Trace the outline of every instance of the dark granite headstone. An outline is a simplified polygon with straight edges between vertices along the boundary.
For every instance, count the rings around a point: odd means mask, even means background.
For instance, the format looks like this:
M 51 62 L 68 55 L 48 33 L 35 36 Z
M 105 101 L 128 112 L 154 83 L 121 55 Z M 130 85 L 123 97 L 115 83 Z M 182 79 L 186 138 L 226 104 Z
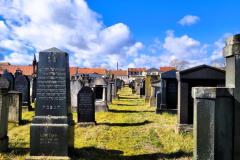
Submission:
M 5 70 L 3 74 L 3 78 L 4 77 L 9 81 L 10 85 L 9 86 L 9 90 L 14 90 L 14 81 L 15 79 L 12 73 L 11 73 L 6 70 Z
M 90 87 L 84 87 L 79 91 L 78 96 L 78 121 L 79 123 L 83 123 L 87 122 L 88 123 L 90 122 L 95 123 L 95 104 L 94 93 Z
M 27 76 L 22 75 L 18 75 L 15 80 L 14 90 L 17 91 L 21 92 L 22 94 L 22 105 L 24 106 L 28 106 L 28 109 L 31 110 L 30 97 L 30 82 Z
M 23 75 L 23 72 L 19 69 L 18 68 L 14 74 L 15 79 L 16 78 L 20 75 Z
M 8 150 L 8 138 L 7 134 L 8 130 L 8 120 L 9 102 L 8 90 L 9 88 L 9 83 L 7 79 L 3 77 L 0 77 L 0 152 L 4 152 Z
M 32 122 L 30 130 L 30 157 L 27 159 L 36 159 L 36 157 L 39 159 L 44 158 L 48 158 L 53 156 L 57 159 L 69 159 L 69 149 L 74 147 L 73 139 L 74 137 L 73 123 L 71 111 L 70 96 L 70 85 L 69 62 L 69 58 L 67 53 L 60 50 L 56 48 L 52 48 L 47 50 L 39 52 L 38 74 L 37 87 L 36 110 L 35 116 Z
M 193 99 L 191 95 L 192 86 L 193 87 L 220 87 L 224 85 L 225 81 L 225 71 L 221 69 L 214 67 L 206 65 L 202 65 L 184 70 L 177 72 L 178 88 L 178 131 L 185 131 L 192 130 L 193 118 L 193 112 L 194 114 L 193 105 Z

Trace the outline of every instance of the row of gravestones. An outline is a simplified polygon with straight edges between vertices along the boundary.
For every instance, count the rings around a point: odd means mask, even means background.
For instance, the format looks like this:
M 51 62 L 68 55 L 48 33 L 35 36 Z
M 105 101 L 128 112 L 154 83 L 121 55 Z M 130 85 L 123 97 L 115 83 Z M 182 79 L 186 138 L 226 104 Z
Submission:
M 21 97 L 21 102 L 23 106 L 27 106 L 28 111 L 29 110 L 32 110 L 30 99 L 30 81 L 28 77 L 22 74 L 22 71 L 18 70 L 17 69 L 14 75 L 14 76 L 9 72 L 6 70 L 5 70 L 2 76 L 2 77 L 6 78 L 9 82 L 9 86 L 8 90 L 13 91 L 17 91 L 22 94 Z M 36 82 L 34 79 L 32 85 L 34 91 L 36 86 Z M 33 91 L 32 93 L 33 99 L 35 94 Z
M 30 156 L 26 159 L 41 159 L 48 158 L 63 159 L 69 159 L 69 151 L 74 148 L 74 122 L 72 118 L 71 106 L 69 62 L 68 54 L 56 48 L 53 48 L 46 50 L 39 53 L 38 73 L 36 95 L 36 101 L 35 116 L 30 127 Z M 107 102 L 107 90 L 113 91 L 111 87 L 106 87 L 110 84 L 115 84 L 110 80 L 108 82 L 102 78 L 98 78 L 93 81 L 93 85 L 91 87 L 85 86 L 81 88 L 77 95 L 78 121 L 81 124 L 95 123 L 95 111 L 98 104 L 99 110 L 106 110 Z M 5 78 L 5 81 L 0 81 L 0 151 L 6 151 L 8 146 L 7 128 L 8 124 L 9 96 L 8 91 L 9 83 Z
M 225 71 L 221 69 L 214 67 L 206 65 L 201 65 L 199 66 L 180 71 L 173 70 L 161 73 L 160 76 L 160 80 L 156 80 L 151 76 L 147 76 L 144 81 L 145 90 L 144 95 L 147 103 L 151 106 L 156 107 L 156 113 L 160 114 L 166 112 L 170 113 L 177 114 L 178 118 L 176 129 L 177 132 L 193 130 L 193 115 L 194 111 L 193 106 L 193 99 L 191 95 L 191 88 L 199 86 L 208 86 L 210 87 L 223 86 L 225 82 Z
M 71 92 L 71 99 L 72 111 L 77 111 L 78 95 L 79 92 L 83 86 L 89 86 L 90 87 L 91 87 L 95 94 L 95 99 L 96 97 L 95 103 L 96 107 L 95 111 L 97 112 L 102 111 L 106 111 L 108 110 L 107 107 L 108 104 L 112 103 L 112 99 L 116 98 L 116 97 L 118 90 L 122 88 L 123 87 L 122 82 L 122 81 L 118 79 L 114 79 L 113 77 L 111 78 L 106 79 L 102 78 L 96 78 L 92 80 L 91 81 L 89 85 L 89 80 L 87 84 L 87 85 L 82 81 L 80 80 L 71 80 L 70 84 Z
M 224 56 L 226 59 L 226 72 L 221 69 L 205 65 L 203 65 L 181 71 L 169 71 L 160 74 L 160 91 L 156 92 L 151 91 L 152 88 L 156 88 L 153 83 L 149 83 L 149 79 L 145 79 L 148 83 L 146 83 L 145 90 L 148 97 L 150 92 L 150 98 L 154 93 L 157 100 L 156 104 L 157 108 L 156 113 L 171 112 L 178 113 L 178 131 L 185 131 L 192 128 L 193 124 L 194 142 L 194 159 L 199 160 L 240 160 L 240 81 L 239 77 L 240 73 L 240 34 L 231 37 L 226 41 L 226 45 L 224 49 Z

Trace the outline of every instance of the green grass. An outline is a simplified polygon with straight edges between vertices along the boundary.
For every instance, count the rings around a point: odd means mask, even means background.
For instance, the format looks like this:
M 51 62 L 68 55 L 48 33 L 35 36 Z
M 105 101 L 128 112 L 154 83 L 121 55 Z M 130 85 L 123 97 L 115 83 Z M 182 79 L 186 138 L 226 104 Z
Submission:
M 120 92 L 120 96 L 124 99 L 117 100 L 113 100 L 113 104 L 109 106 L 110 110 L 109 112 L 104 112 L 96 113 L 96 117 L 97 125 L 83 128 L 76 125 L 75 128 L 75 149 L 72 154 L 72 159 L 88 160 L 142 160 L 175 159 L 179 159 L 183 160 L 192 159 L 193 141 L 192 133 L 178 134 L 174 132 L 177 119 L 176 115 L 167 114 L 167 113 L 161 115 L 155 114 L 155 108 L 146 106 L 143 99 L 136 99 L 137 95 L 132 95 L 129 88 L 125 88 Z M 0 159 L 16 159 L 23 160 L 29 153 L 29 143 L 30 135 L 29 137 L 30 122 L 34 114 L 33 112 L 24 112 L 23 115 L 25 124 L 21 126 L 14 126 L 9 123 L 9 134 L 10 144 L 9 142 L 10 151 L 5 154 L 0 154 Z M 77 115 L 78 114 L 74 113 L 74 119 L 76 123 Z

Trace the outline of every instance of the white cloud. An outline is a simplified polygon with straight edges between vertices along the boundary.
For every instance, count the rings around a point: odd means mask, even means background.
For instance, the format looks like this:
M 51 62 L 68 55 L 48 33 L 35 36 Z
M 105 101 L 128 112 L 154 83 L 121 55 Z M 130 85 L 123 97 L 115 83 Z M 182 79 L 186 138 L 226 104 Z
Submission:
M 191 15 L 187 15 L 185 16 L 177 22 L 179 23 L 179 24 L 183 26 L 189 26 L 194 24 L 198 22 L 200 19 L 198 16 Z
M 139 51 L 143 49 L 144 45 L 140 42 L 136 42 L 135 44 L 129 47 L 126 47 L 125 49 L 128 56 L 131 56 L 136 57 L 138 55 Z
M 32 55 L 29 51 L 40 51 L 54 46 L 67 51 L 70 53 L 70 65 L 75 65 L 85 67 L 97 67 L 102 66 L 111 67 L 115 63 L 116 59 L 123 59 L 128 56 L 136 56 L 142 48 L 142 43 L 134 41 L 131 36 L 131 32 L 127 25 L 119 23 L 106 27 L 103 23 L 100 15 L 90 9 L 85 0 L 42 0 L 44 1 L 34 0 L 29 1 L 27 0 L 0 1 L 0 15 L 3 16 L 8 27 L 11 31 L 0 40 L 0 47 L 12 50 L 12 55 L 4 54 L 4 61 L 9 61 L 12 63 L 16 63 L 14 57 L 16 54 L 25 53 L 27 57 Z M 32 62 L 22 61 L 19 58 L 18 63 L 27 64 Z M 122 64 L 127 65 L 126 59 Z
M 199 41 L 192 38 L 187 35 L 183 35 L 179 37 L 177 37 L 175 36 L 173 31 L 168 31 L 165 39 L 163 44 L 164 52 L 172 57 L 176 58 L 192 60 L 194 59 L 198 59 L 203 57 L 206 56 L 207 50 L 207 45 L 202 45 Z
M 32 56 L 20 53 L 12 52 L 14 53 L 9 54 L 11 55 L 7 55 L 4 57 L 4 61 L 7 62 L 11 62 L 11 63 L 20 65 L 25 64 L 30 64 L 28 63 L 32 61 Z

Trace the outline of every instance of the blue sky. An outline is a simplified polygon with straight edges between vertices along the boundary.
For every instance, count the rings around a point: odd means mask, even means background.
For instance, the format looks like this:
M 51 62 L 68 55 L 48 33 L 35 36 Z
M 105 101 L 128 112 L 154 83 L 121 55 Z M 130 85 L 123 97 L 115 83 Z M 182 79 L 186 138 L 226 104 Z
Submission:
M 224 39 L 232 34 L 239 33 L 240 23 L 238 19 L 240 15 L 238 7 L 240 2 L 236 0 L 231 0 L 225 1 L 221 0 L 201 1 L 194 0 L 190 1 L 184 0 L 130 0 L 126 1 L 114 0 L 46 0 L 42 1 L 36 0 L 0 0 L 0 61 L 7 61 L 13 64 L 30 64 L 34 53 L 54 46 L 66 51 L 70 54 L 70 66 L 115 68 L 118 61 L 121 68 L 136 67 L 156 67 L 174 65 L 188 67 L 204 63 L 216 66 L 223 66 L 222 49 L 224 46 Z

